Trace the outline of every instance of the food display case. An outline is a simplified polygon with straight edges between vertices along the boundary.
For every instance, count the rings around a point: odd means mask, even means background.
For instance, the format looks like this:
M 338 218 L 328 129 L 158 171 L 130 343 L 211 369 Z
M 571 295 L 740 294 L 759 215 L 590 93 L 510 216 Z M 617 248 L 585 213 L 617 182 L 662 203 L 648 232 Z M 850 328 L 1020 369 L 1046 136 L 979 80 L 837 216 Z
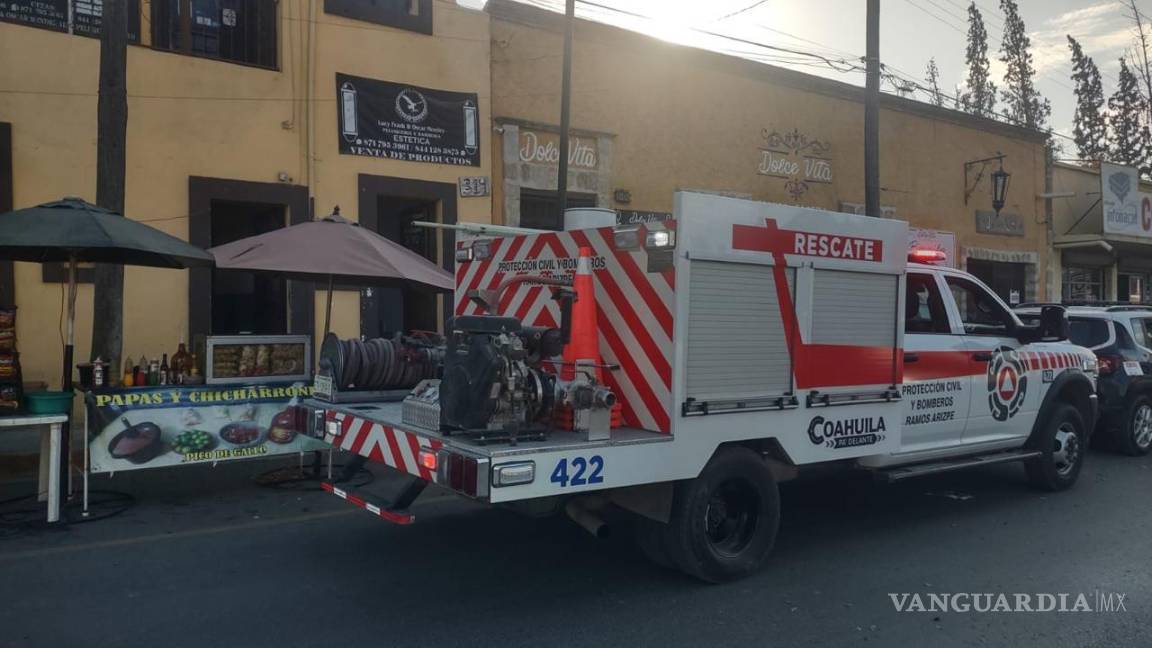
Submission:
M 266 381 L 310 381 L 312 377 L 311 365 L 312 357 L 310 335 L 273 335 L 267 336 L 239 335 L 235 336 L 208 336 L 205 342 L 204 376 L 206 384 L 251 384 Z

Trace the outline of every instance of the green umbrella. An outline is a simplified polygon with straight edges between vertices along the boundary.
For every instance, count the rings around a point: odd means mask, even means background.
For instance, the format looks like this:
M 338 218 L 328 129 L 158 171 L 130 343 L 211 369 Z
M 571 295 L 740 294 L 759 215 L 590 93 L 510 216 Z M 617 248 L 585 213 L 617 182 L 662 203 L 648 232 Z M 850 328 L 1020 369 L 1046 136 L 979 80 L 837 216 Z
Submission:
M 130 219 L 77 198 L 69 197 L 62 200 L 0 214 L 0 259 L 45 263 L 64 262 L 68 264 L 67 335 L 64 353 L 62 388 L 66 392 L 72 389 L 72 380 L 77 262 L 89 262 L 169 268 L 182 268 L 213 265 L 214 258 L 203 250 L 145 224 Z M 64 434 L 61 479 L 62 493 L 68 477 L 68 434 Z
M 71 385 L 71 370 L 74 330 L 77 262 L 88 262 L 171 268 L 214 265 L 213 257 L 205 251 L 143 223 L 135 221 L 77 198 L 69 197 L 62 200 L 0 214 L 0 259 L 45 263 L 64 262 L 68 264 L 67 340 L 65 350 L 63 387 L 66 391 Z

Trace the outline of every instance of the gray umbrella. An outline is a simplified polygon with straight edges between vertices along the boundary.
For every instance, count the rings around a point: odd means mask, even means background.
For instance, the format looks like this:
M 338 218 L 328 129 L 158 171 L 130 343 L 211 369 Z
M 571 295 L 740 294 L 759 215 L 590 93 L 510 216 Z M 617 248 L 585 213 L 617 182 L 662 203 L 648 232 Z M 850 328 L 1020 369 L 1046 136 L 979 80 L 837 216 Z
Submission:
M 72 350 L 74 341 L 76 282 L 76 266 L 79 261 L 168 268 L 181 268 L 213 265 L 213 257 L 205 251 L 143 223 L 135 221 L 77 198 L 70 198 L 0 214 L 0 259 L 36 262 L 66 262 L 69 267 L 67 340 L 65 349 L 64 390 L 70 387 Z
M 216 259 L 217 268 L 270 272 L 287 277 L 306 280 L 328 278 L 328 298 L 325 320 L 325 336 L 330 329 L 332 293 L 334 280 L 370 285 L 412 286 L 441 291 L 452 291 L 455 283 L 452 274 L 420 255 L 376 233 L 340 216 L 338 206 L 334 214 L 320 220 L 306 222 L 235 241 L 209 249 Z

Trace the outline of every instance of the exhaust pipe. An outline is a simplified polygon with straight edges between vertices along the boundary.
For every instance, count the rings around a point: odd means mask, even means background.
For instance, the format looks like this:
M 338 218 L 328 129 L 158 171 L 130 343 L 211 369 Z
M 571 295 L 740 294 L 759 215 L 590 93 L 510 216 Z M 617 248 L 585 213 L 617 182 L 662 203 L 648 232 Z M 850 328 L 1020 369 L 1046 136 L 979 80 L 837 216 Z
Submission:
M 565 506 L 565 511 L 571 519 L 597 539 L 604 539 L 610 536 L 610 527 L 597 511 L 588 506 L 585 499 L 575 498 L 568 501 Z

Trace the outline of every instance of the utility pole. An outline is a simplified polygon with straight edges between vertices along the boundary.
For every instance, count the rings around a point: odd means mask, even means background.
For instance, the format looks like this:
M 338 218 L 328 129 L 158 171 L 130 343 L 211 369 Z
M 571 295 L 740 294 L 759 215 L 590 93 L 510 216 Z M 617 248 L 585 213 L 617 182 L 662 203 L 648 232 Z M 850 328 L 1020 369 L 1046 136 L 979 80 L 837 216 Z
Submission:
M 864 138 L 865 158 L 864 163 L 865 183 L 865 206 L 867 216 L 881 217 L 879 167 L 879 135 L 878 131 L 879 113 L 880 70 L 879 49 L 879 22 L 880 0 L 867 0 L 866 37 L 866 81 Z
M 101 207 L 123 214 L 125 202 L 126 133 L 127 115 L 126 80 L 127 29 L 126 1 L 112 0 L 104 3 L 101 23 L 97 128 L 97 157 L 96 202 Z M 95 284 L 92 353 L 93 359 L 98 356 L 110 363 L 114 373 L 120 365 L 122 348 L 123 318 L 123 265 L 99 264 L 95 272 Z
M 564 43 L 563 48 L 560 135 L 557 185 L 558 189 L 558 199 L 561 227 L 563 227 L 564 214 L 567 203 L 567 187 L 571 91 L 571 66 L 575 0 L 566 0 Z

